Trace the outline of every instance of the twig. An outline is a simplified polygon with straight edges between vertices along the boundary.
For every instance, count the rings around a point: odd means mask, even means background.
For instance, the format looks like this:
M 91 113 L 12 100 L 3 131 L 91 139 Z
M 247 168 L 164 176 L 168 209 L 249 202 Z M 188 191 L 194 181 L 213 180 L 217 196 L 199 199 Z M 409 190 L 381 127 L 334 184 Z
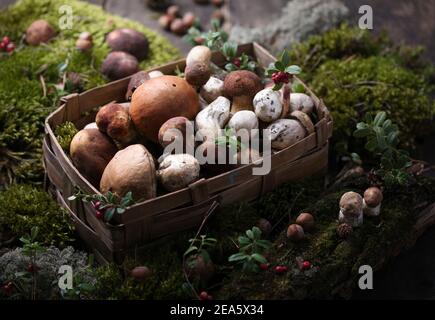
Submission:
M 43 92 L 43 97 L 45 98 L 47 95 L 47 90 L 44 78 L 42 74 L 40 74 L 39 78 L 42 86 Z

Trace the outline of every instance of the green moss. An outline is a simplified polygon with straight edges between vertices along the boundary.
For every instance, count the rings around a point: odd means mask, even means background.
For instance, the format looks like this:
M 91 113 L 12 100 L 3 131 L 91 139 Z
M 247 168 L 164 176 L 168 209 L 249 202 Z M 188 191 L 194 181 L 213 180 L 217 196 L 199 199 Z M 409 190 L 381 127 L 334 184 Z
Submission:
M 59 143 L 63 149 L 66 153 L 69 153 L 70 145 L 72 140 L 74 136 L 78 131 L 78 130 L 72 122 L 66 121 L 68 122 L 63 123 L 57 127 L 56 126 L 55 132 L 56 138 Z
M 402 134 L 401 139 L 403 146 L 410 150 L 414 149 L 416 137 L 426 134 L 431 130 L 429 126 L 422 125 L 427 120 L 432 119 L 435 111 L 435 104 L 431 98 L 434 91 L 433 78 L 434 68 L 421 60 L 422 48 L 413 49 L 405 46 L 394 46 L 386 35 L 375 37 L 368 31 L 350 27 L 344 23 L 340 28 L 334 29 L 322 35 L 317 35 L 294 47 L 291 53 L 293 62 L 301 65 L 304 72 L 302 76 L 318 96 L 322 98 L 330 110 L 334 121 L 334 141 L 336 149 L 339 153 L 354 152 L 360 152 L 363 148 L 355 143 L 352 137 L 353 129 L 366 113 L 386 110 L 393 122 L 397 123 Z
M 0 182 L 3 186 L 14 181 L 41 182 L 43 170 L 41 160 L 41 141 L 44 119 L 58 104 L 60 95 L 68 93 L 56 90 L 54 85 L 61 82 L 59 65 L 67 66 L 65 71 L 80 73 L 85 90 L 103 84 L 107 81 L 99 71 L 101 63 L 109 51 L 104 41 L 105 34 L 118 27 L 131 27 L 144 33 L 150 41 L 150 56 L 139 65 L 145 69 L 166 63 L 179 57 L 179 52 L 165 39 L 138 23 L 105 13 L 100 7 L 79 1 L 68 1 L 67 4 L 73 9 L 73 22 L 72 29 L 59 30 L 59 7 L 66 4 L 63 0 L 22 0 L 0 13 L 0 36 L 8 35 L 17 45 L 16 51 L 10 56 L 1 56 L 0 61 L 0 131 L 0 161 L 5 163 L 0 170 L 2 178 Z M 49 44 L 35 47 L 28 46 L 21 39 L 28 26 L 36 19 L 47 19 L 57 31 L 57 35 Z M 94 46 L 90 54 L 82 53 L 75 49 L 75 42 L 81 31 L 88 31 L 93 35 Z M 44 97 L 41 79 L 43 80 L 48 91 Z
M 14 185 L 4 191 L 0 192 L 0 230 L 9 230 L 18 237 L 20 237 L 26 234 L 30 234 L 31 228 L 37 226 L 39 229 L 38 241 L 46 245 L 54 245 L 62 247 L 73 241 L 73 226 L 67 213 L 44 191 L 29 185 Z

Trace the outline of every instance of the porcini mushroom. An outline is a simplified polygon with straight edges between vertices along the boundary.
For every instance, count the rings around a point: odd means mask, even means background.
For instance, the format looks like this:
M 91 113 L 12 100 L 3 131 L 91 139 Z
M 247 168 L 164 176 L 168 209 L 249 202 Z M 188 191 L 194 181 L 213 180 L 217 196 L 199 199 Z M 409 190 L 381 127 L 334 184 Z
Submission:
M 110 103 L 110 104 L 103 106 L 99 111 L 96 116 L 96 123 L 100 131 L 107 133 L 110 137 L 123 146 L 126 146 L 130 144 L 136 139 L 137 135 L 136 131 L 127 109 L 120 104 Z
M 282 104 L 280 99 L 280 95 L 277 91 L 273 91 L 269 87 L 258 92 L 255 96 L 253 100 L 254 110 L 255 108 L 255 113 L 259 119 L 265 122 L 272 122 L 276 120 L 281 116 L 282 110 Z
M 73 138 L 70 145 L 70 155 L 74 164 L 78 170 L 93 186 L 97 187 L 99 186 L 101 177 L 106 166 L 118 150 L 116 146 L 108 136 L 96 129 L 83 129 L 76 134 Z
M 138 31 L 133 29 L 127 28 L 120 28 L 122 29 L 117 29 L 109 33 L 106 38 L 106 42 L 113 51 L 121 51 L 126 52 L 134 56 L 140 61 L 148 57 L 149 49 L 149 42 L 145 35 Z
M 301 111 L 294 111 L 290 114 L 290 118 L 293 119 L 298 120 L 299 122 L 304 128 L 306 132 L 306 136 L 310 135 L 310 134 L 314 133 L 315 130 L 314 125 L 311 120 L 309 116 L 305 113 Z
M 211 51 L 208 47 L 202 46 L 196 46 L 191 49 L 187 56 L 186 60 L 185 77 L 187 82 L 194 86 L 200 87 L 207 83 L 209 79 L 211 74 L 210 63 L 211 55 Z
M 383 194 L 381 190 L 379 188 L 375 187 L 370 187 L 364 192 L 363 203 L 364 210 L 364 214 L 368 216 L 378 216 L 380 213 L 381 204 L 383 200 Z
M 175 76 L 164 75 L 147 81 L 137 88 L 132 95 L 130 110 L 130 114 L 137 130 L 146 138 L 154 142 L 158 143 L 158 133 L 161 126 L 169 119 L 178 116 L 183 116 L 190 120 L 194 119 L 199 110 L 199 100 L 198 95 L 192 87 L 182 78 Z
M 129 101 L 131 100 L 131 97 L 134 91 L 143 83 L 151 78 L 149 74 L 147 72 L 143 71 L 138 71 L 140 72 L 135 73 L 131 78 L 128 85 L 126 95 L 126 100 Z
M 248 110 L 253 111 L 253 98 L 263 87 L 261 80 L 256 74 L 250 71 L 244 70 L 240 70 L 229 73 L 226 77 L 224 81 L 224 94 L 228 97 L 232 99 L 231 113 L 234 114 L 239 111 L 244 110 Z
M 352 192 L 347 192 L 343 194 L 340 200 L 339 204 L 340 208 L 339 217 L 339 223 L 346 223 L 354 227 L 360 226 L 363 222 L 363 199 L 360 194 L 350 191 Z
M 190 146 L 192 151 L 194 144 L 194 135 L 193 137 L 194 130 L 193 125 L 190 120 L 185 117 L 175 117 L 168 120 L 163 124 L 159 130 L 159 141 L 160 145 L 164 148 L 170 144 L 175 143 L 179 146 L 180 152 L 178 153 L 186 153 L 189 149 L 188 147 Z M 191 136 L 188 136 L 189 132 L 189 127 L 191 132 Z
M 206 84 L 203 85 L 200 91 L 200 93 L 201 97 L 205 99 L 208 103 L 210 103 L 217 99 L 220 96 L 222 96 L 224 87 L 224 83 L 223 81 L 219 79 L 214 77 L 210 77 Z
M 272 148 L 279 150 L 284 149 L 294 144 L 300 140 L 305 137 L 306 133 L 305 129 L 298 120 L 291 119 L 278 119 L 266 128 L 268 134 L 271 141 Z
M 27 43 L 34 46 L 38 45 L 42 43 L 46 43 L 54 37 L 55 33 L 54 28 L 45 20 L 41 19 L 33 22 L 27 29 L 25 38 Z
M 251 134 L 251 130 L 258 129 L 258 121 L 257 117 L 253 111 L 243 110 L 234 114 L 231 118 L 228 123 L 228 128 L 232 129 L 235 134 L 240 134 L 240 130 L 244 130 L 244 134 L 248 134 L 249 138 Z
M 198 160 L 193 156 L 189 154 L 175 154 L 173 155 L 169 155 L 163 159 L 159 166 L 159 170 L 157 171 L 157 175 L 158 179 L 163 186 L 167 191 L 175 191 L 187 187 L 191 183 L 198 179 L 200 170 L 200 166 Z
M 207 107 L 200 111 L 197 115 L 195 120 L 195 124 L 196 128 L 200 133 L 203 137 L 208 137 L 212 139 L 216 138 L 219 134 L 219 132 L 225 125 L 227 123 L 230 116 L 230 109 L 231 103 L 227 98 L 220 96 Z
M 303 93 L 291 93 L 290 96 L 290 107 L 291 111 L 301 111 L 305 113 L 309 114 L 313 111 L 314 105 L 314 103 L 311 97 Z
M 86 52 L 91 50 L 93 45 L 92 36 L 89 32 L 82 32 L 76 42 L 76 48 L 81 51 Z
M 129 192 L 132 192 L 133 199 L 137 200 L 141 199 L 144 200 L 156 197 L 156 175 L 154 161 L 153 157 L 143 145 L 135 144 L 127 147 L 117 152 L 113 158 L 106 167 L 102 176 L 100 184 L 100 190 L 102 193 L 113 192 L 117 197 L 122 197 Z
M 150 71 L 148 74 L 151 79 L 154 78 L 159 77 L 164 75 L 161 71 L 157 70 L 153 70 L 155 71 Z
M 111 80 L 115 80 L 123 78 L 131 75 L 139 71 L 139 64 L 137 59 L 133 56 L 125 52 L 115 51 L 108 54 L 102 64 L 101 72 Z

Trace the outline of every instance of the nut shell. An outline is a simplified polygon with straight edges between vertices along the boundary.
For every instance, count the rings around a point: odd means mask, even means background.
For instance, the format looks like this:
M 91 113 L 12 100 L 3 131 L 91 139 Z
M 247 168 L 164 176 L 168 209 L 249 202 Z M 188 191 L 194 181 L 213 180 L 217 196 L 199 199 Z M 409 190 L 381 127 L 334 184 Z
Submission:
M 141 199 L 144 200 L 156 197 L 156 174 L 153 157 L 143 145 L 135 144 L 128 147 L 117 152 L 113 158 L 108 164 L 103 173 L 100 184 L 100 191 L 104 193 L 111 191 L 119 197 L 123 197 L 131 190 L 132 195 L 135 200 Z
M 126 52 L 136 57 L 139 61 L 143 60 L 148 57 L 149 49 L 149 42 L 145 35 L 136 30 L 128 28 L 120 28 L 122 29 L 117 29 L 109 33 L 106 38 L 106 42 L 113 51 L 121 51 Z
M 108 136 L 96 129 L 83 129 L 76 134 L 71 141 L 70 152 L 71 159 L 78 170 L 93 186 L 97 187 L 99 186 L 101 177 L 108 163 L 114 156 L 117 151 L 116 145 L 113 142 Z
M 154 142 L 158 143 L 158 133 L 160 128 L 168 119 L 179 116 L 183 116 L 192 121 L 199 111 L 199 97 L 193 88 L 183 79 L 179 77 L 166 75 L 148 80 L 136 89 L 133 94 L 130 109 L 130 115 L 138 131 L 146 138 Z

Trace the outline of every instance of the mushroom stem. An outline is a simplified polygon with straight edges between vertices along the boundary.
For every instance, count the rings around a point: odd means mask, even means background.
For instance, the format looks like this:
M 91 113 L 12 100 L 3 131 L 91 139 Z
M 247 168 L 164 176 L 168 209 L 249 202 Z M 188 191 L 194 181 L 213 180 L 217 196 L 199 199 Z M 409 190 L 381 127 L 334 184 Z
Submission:
M 371 207 L 367 205 L 365 200 L 363 200 L 364 212 L 365 215 L 370 216 L 378 216 L 380 214 L 381 204 L 378 205 L 374 207 Z
M 353 227 L 357 227 L 363 224 L 363 211 L 362 209 L 358 214 L 359 215 L 345 215 L 341 209 L 340 208 L 339 217 L 339 222 L 342 223 L 346 223 L 352 226 Z
M 231 114 L 235 114 L 237 112 L 244 110 L 253 111 L 253 109 L 252 100 L 250 96 L 238 96 L 233 98 L 231 109 Z

